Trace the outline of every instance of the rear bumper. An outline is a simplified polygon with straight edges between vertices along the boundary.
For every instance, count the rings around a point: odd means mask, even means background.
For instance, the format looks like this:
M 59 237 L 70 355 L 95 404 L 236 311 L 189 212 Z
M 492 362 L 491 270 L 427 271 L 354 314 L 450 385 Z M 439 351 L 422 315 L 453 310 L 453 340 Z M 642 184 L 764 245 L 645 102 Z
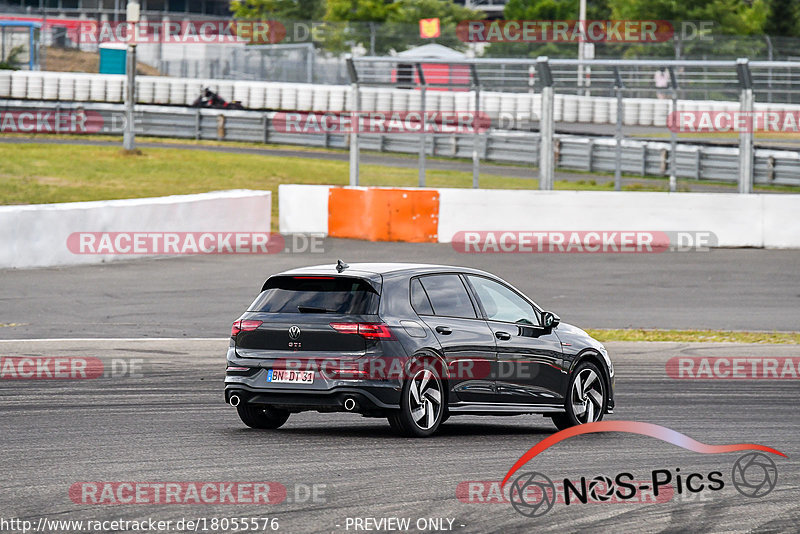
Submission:
M 266 389 L 262 388 L 254 388 L 240 383 L 238 384 L 226 384 L 225 393 L 225 401 L 229 403 L 232 394 L 238 395 L 243 404 L 262 404 L 286 409 L 293 412 L 306 411 L 334 412 L 341 411 L 348 411 L 345 407 L 345 400 L 350 399 L 355 400 L 355 408 L 349 411 L 357 413 L 369 414 L 399 409 L 400 389 L 388 384 L 380 386 L 371 385 L 355 386 L 339 386 L 326 391 L 312 390 L 279 389 L 275 388 Z
M 269 405 L 295 411 L 350 411 L 369 415 L 374 413 L 381 414 L 388 410 L 399 410 L 402 387 L 402 383 L 398 378 L 370 379 L 332 378 L 329 373 L 315 370 L 313 384 L 295 384 L 277 383 L 269 381 L 268 376 L 270 368 L 286 368 L 286 362 L 282 359 L 267 359 L 241 358 L 232 346 L 228 349 L 227 362 L 229 368 L 239 368 L 247 370 L 227 370 L 225 380 L 225 401 L 229 403 L 231 395 L 236 394 L 242 403 Z M 345 410 L 345 401 L 349 398 L 356 402 L 356 409 Z M 353 359 L 342 359 L 342 368 L 348 368 Z M 326 362 L 339 362 L 333 358 L 327 358 Z M 339 369 L 334 364 L 331 369 Z

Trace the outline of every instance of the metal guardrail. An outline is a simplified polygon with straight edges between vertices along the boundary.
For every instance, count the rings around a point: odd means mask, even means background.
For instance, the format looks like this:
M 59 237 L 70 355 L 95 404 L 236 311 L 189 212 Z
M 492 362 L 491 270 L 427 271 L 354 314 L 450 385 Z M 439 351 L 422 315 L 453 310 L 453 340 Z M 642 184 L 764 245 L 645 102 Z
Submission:
M 287 133 L 276 127 L 275 119 L 280 112 L 231 111 L 140 105 L 134 110 L 135 135 L 184 139 L 236 141 L 344 149 L 349 148 L 350 138 L 345 134 Z M 476 139 L 479 144 L 477 152 L 481 161 L 539 166 L 540 133 L 492 129 L 480 134 L 428 134 L 427 155 L 471 160 Z M 676 145 L 676 173 L 679 178 L 737 183 L 738 178 L 739 148 L 711 146 L 681 142 Z M 595 172 L 615 172 L 616 140 L 612 137 L 592 137 L 557 134 L 553 137 L 554 160 L 556 169 Z M 670 162 L 670 143 L 626 139 L 622 143 L 621 160 L 623 173 L 655 177 L 668 177 Z M 93 104 L 36 102 L 28 100 L 7 100 L 0 102 L 0 111 L 91 111 L 101 115 L 103 124 L 97 133 L 122 136 L 124 124 L 124 106 L 120 104 Z M 800 185 L 800 152 L 787 150 L 756 149 L 754 155 L 754 180 L 756 184 Z M 361 149 L 393 153 L 418 154 L 420 144 L 418 135 L 360 133 L 358 137 Z
M 686 89 L 687 73 L 712 69 L 719 75 L 718 85 L 738 94 L 740 113 L 747 116 L 753 113 L 759 72 L 776 68 L 800 69 L 800 62 L 749 61 L 746 57 L 735 60 L 707 60 L 615 59 L 553 59 L 543 56 L 538 58 L 475 58 L 434 61 L 427 59 L 410 59 L 394 57 L 359 57 L 348 60 L 352 96 L 351 101 L 358 102 L 362 86 L 385 87 L 397 85 L 400 80 L 424 94 L 426 89 L 473 90 L 477 94 L 487 87 L 509 91 L 528 91 L 537 87 L 541 90 L 540 151 L 543 156 L 539 167 L 540 189 L 553 189 L 554 170 L 560 163 L 550 156 L 556 152 L 554 126 L 555 93 L 564 87 L 561 69 L 577 69 L 579 86 L 586 92 L 589 86 L 586 74 L 591 68 L 609 70 L 608 88 L 613 88 L 617 102 L 614 188 L 621 190 L 621 174 L 624 170 L 622 122 L 624 92 L 630 91 L 625 80 L 640 67 L 666 76 L 669 86 L 658 87 L 661 99 L 671 94 L 672 109 L 677 110 L 679 92 Z M 757 167 L 753 128 L 745 128 L 740 131 L 736 170 L 739 193 L 751 193 L 756 179 Z M 677 131 L 671 128 L 669 172 L 669 191 L 677 191 L 678 159 Z M 358 185 L 358 134 L 351 144 L 350 184 Z M 420 186 L 425 184 L 425 165 L 424 136 L 420 136 Z M 647 173 L 647 147 L 642 147 L 642 172 Z M 473 157 L 473 187 L 478 187 L 477 160 Z M 771 177 L 775 175 L 775 161 L 769 160 Z M 474 112 L 479 112 L 478 104 L 481 100 L 477 97 Z M 591 167 L 591 149 L 589 157 Z

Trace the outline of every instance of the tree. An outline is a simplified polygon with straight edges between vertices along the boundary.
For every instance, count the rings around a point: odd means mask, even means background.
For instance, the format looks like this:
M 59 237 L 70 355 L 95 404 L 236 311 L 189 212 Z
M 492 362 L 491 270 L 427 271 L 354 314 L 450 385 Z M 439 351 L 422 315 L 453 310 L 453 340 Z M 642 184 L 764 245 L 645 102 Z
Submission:
M 404 50 L 411 46 L 431 41 L 419 38 L 419 19 L 439 17 L 442 35 L 435 42 L 451 47 L 462 48 L 466 45 L 458 39 L 455 32 L 456 24 L 464 20 L 482 19 L 485 15 L 479 11 L 473 11 L 448 0 L 313 0 L 231 0 L 231 10 L 235 18 L 255 20 L 278 20 L 286 26 L 288 38 L 283 42 L 289 42 L 294 35 L 308 36 L 327 50 L 338 52 L 346 52 L 359 45 L 378 54 Z M 313 21 L 325 23 L 316 28 L 312 34 L 307 31 L 294 31 L 292 24 L 307 24 Z
M 428 39 L 421 39 L 419 35 L 419 20 L 427 18 L 440 18 L 441 36 L 435 39 L 436 43 L 455 48 L 462 48 L 466 45 L 456 35 L 455 29 L 458 22 L 469 20 L 481 19 L 485 16 L 482 12 L 471 10 L 447 0 L 399 0 L 392 2 L 384 2 L 380 0 L 329 0 L 324 20 L 329 22 L 348 23 L 346 27 L 341 27 L 338 33 L 325 32 L 329 48 L 340 50 L 348 49 L 354 45 L 360 45 L 369 50 L 373 47 L 376 54 L 382 54 L 393 51 L 402 51 L 412 46 L 423 44 L 432 41 Z
M 732 35 L 754 35 L 763 33 L 764 25 L 768 11 L 765 0 L 746 1 L 742 0 L 608 0 L 614 20 L 666 20 L 675 23 L 683 21 L 711 21 L 715 24 L 714 33 Z
M 800 9 L 795 0 L 772 0 L 765 25 L 765 33 L 772 36 L 782 36 L 786 37 L 795 36 L 800 36 Z
M 21 57 L 25 51 L 23 45 L 19 45 L 11 48 L 5 59 L 0 56 L 0 70 L 19 70 L 20 66 L 22 62 Z
M 630 47 L 626 51 L 626 55 L 662 55 L 675 58 L 675 47 L 681 57 L 757 57 L 764 53 L 765 41 L 759 36 L 763 34 L 769 8 L 764 0 L 609 0 L 613 19 L 649 19 L 672 21 L 678 39 L 668 47 L 646 45 Z M 707 31 L 696 34 L 692 33 L 700 21 L 709 21 L 714 25 Z
M 386 22 L 390 12 L 397 10 L 397 6 L 390 2 L 386 2 L 382 0 L 328 0 L 324 18 L 327 21 L 338 22 Z
M 232 0 L 230 8 L 235 18 L 249 20 L 266 20 L 270 19 L 281 20 L 320 20 L 325 12 L 325 0 Z
M 509 0 L 504 10 L 504 17 L 508 20 L 579 20 L 579 0 Z M 588 0 L 587 5 L 587 20 L 605 20 L 609 18 L 610 12 L 607 0 Z
M 579 0 L 509 0 L 504 9 L 504 20 L 553 21 L 571 21 L 579 19 Z M 577 43 L 494 43 L 487 48 L 485 55 L 499 57 L 537 57 L 543 55 L 550 57 L 577 57 Z M 587 20 L 609 20 L 611 13 L 607 0 L 588 0 L 587 5 Z

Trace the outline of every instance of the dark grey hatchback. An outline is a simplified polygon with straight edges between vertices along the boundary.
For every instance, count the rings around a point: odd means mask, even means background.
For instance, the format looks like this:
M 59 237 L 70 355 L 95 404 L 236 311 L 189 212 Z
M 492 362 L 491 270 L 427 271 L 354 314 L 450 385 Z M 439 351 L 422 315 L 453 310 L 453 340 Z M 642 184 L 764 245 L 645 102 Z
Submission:
M 614 368 L 604 346 L 580 329 L 562 322 L 553 312 L 545 311 L 505 281 L 485 271 L 459 267 L 395 263 L 362 263 L 349 266 L 340 261 L 337 265 L 325 265 L 295 269 L 268 277 L 258 297 L 233 325 L 227 357 L 225 396 L 247 426 L 270 430 L 284 425 L 290 414 L 311 409 L 322 412 L 349 411 L 369 417 L 385 417 L 401 435 L 421 437 L 432 435 L 449 416 L 542 414 L 551 418 L 559 429 L 599 420 L 614 407 Z

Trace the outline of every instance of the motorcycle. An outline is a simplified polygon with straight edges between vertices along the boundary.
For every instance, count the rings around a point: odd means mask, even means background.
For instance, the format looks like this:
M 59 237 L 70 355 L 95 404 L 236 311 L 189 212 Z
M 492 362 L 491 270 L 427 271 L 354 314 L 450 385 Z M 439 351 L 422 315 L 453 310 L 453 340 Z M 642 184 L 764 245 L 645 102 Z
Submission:
M 191 107 L 197 108 L 216 109 L 243 110 L 244 108 L 240 102 L 235 100 L 228 102 L 210 89 L 205 87 L 202 91 L 200 96 L 192 103 Z

